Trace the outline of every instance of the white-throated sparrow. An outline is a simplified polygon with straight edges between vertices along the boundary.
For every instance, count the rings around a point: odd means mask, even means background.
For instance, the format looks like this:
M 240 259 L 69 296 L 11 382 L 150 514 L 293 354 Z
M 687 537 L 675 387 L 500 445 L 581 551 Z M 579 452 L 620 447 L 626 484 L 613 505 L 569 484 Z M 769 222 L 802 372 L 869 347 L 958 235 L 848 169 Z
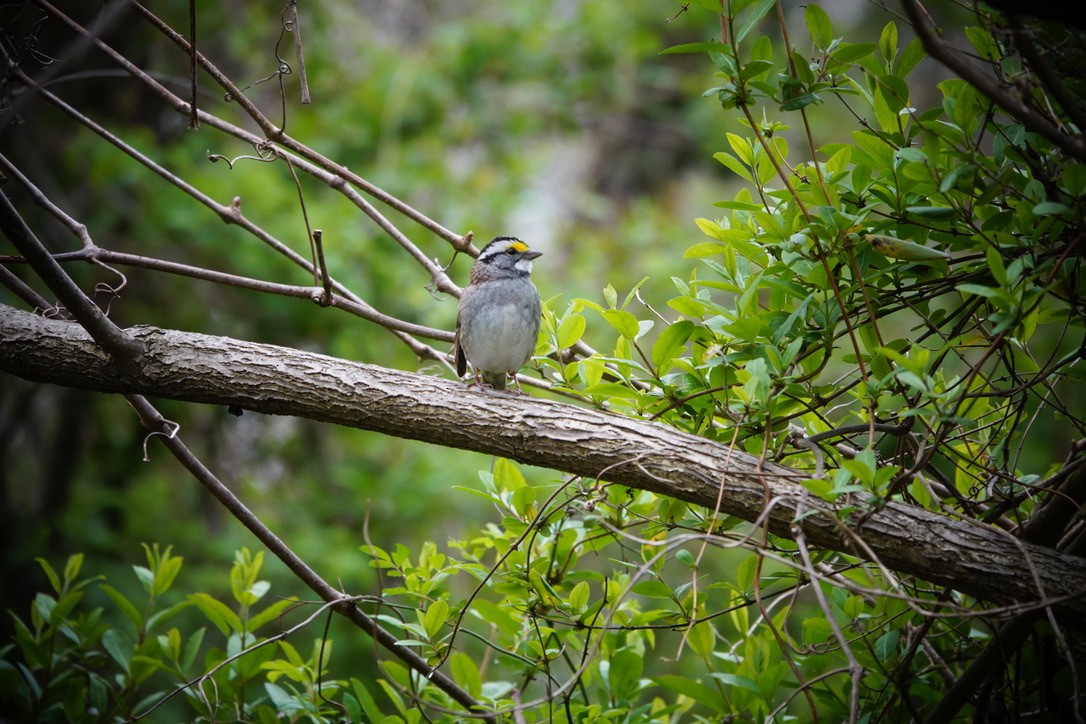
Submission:
M 486 384 L 497 390 L 505 390 L 508 375 L 517 373 L 531 356 L 535 348 L 541 320 L 541 299 L 531 279 L 532 260 L 540 256 L 542 252 L 531 250 L 526 243 L 512 236 L 499 236 L 484 247 L 471 268 L 469 285 L 464 289 L 460 300 L 454 347 L 454 353 L 457 375 L 464 376 L 467 361 L 473 366 L 477 382 L 480 375 Z

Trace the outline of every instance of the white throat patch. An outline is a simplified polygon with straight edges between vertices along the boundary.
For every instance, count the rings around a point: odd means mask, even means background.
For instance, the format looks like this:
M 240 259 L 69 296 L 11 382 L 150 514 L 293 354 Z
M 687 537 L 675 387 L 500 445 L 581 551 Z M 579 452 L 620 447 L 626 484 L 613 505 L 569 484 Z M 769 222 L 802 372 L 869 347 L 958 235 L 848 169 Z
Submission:
M 527 274 L 531 273 L 533 268 L 532 261 L 527 259 L 523 259 L 515 262 L 514 268 L 519 272 Z

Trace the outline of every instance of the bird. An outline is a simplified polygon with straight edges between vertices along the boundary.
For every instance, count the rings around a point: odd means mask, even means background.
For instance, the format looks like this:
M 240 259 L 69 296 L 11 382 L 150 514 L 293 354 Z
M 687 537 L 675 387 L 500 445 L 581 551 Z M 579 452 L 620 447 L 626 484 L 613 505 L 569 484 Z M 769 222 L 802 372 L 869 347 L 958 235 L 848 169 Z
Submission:
M 454 357 L 457 375 L 463 378 L 469 361 L 474 371 L 476 385 L 480 380 L 495 390 L 505 390 L 508 375 L 515 375 L 534 353 L 541 320 L 541 302 L 539 294 L 531 279 L 532 261 L 542 255 L 514 236 L 498 236 L 484 247 L 472 265 L 469 285 L 462 291 L 454 341 Z

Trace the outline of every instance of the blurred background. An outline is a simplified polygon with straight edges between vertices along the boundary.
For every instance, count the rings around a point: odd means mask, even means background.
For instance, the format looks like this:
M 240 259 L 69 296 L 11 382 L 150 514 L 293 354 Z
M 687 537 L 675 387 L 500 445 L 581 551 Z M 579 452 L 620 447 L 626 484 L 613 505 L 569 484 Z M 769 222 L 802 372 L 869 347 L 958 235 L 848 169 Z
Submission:
M 312 105 L 299 105 L 296 74 L 260 82 L 246 92 L 284 130 L 456 232 L 474 231 L 478 243 L 502 233 L 516 234 L 544 252 L 533 278 L 556 313 L 579 297 L 598 300 L 609 283 L 623 296 L 645 276 L 644 301 L 666 311 L 673 276 L 688 278 L 696 265 L 682 251 L 703 238 L 693 219 L 714 216 L 713 202 L 732 196 L 737 179 L 712 157 L 738 122 L 702 91 L 716 83 L 703 55 L 660 55 L 667 46 L 719 37 L 717 17 L 693 4 L 574 1 L 540 3 L 377 1 L 303 3 L 300 15 Z M 34 592 L 46 585 L 35 555 L 60 563 L 70 552 L 86 552 L 85 571 L 107 573 L 113 586 L 139 588 L 129 566 L 144 562 L 140 543 L 170 544 L 187 562 L 175 587 L 180 592 L 223 588 L 235 549 L 255 543 L 167 453 L 151 442 L 149 462 L 142 462 L 143 430 L 122 397 L 33 384 L 0 374 L 0 539 L 3 555 L 0 607 L 25 613 Z M 494 515 L 480 499 L 452 489 L 475 486 L 492 461 L 480 456 L 307 421 L 156 400 L 195 453 L 304 559 L 347 592 L 373 592 L 374 576 L 359 548 L 366 534 L 384 549 L 466 536 Z M 56 202 L 84 223 L 99 246 L 285 283 L 309 284 L 310 277 L 37 98 L 4 120 L 0 149 Z M 94 49 L 69 58 L 73 35 L 30 5 L 16 4 L 4 27 L 10 39 L 30 39 L 43 74 L 56 62 L 48 88 L 222 204 L 240 196 L 245 215 L 305 255 L 309 251 L 296 188 L 284 163 L 209 163 L 208 152 L 234 158 L 254 150 L 205 126 L 198 130 Z M 147 324 L 297 347 L 389 367 L 443 374 L 382 329 L 331 308 L 126 268 L 127 286 L 109 312 L 120 325 Z M 365 216 L 335 192 L 303 176 L 300 183 L 311 225 L 323 230 L 330 272 L 378 310 L 422 324 L 452 329 L 457 300 L 428 292 L 426 274 Z M 199 48 L 242 87 L 275 74 L 277 54 L 293 66 L 293 48 L 276 4 L 200 2 L 198 6 Z M 104 29 L 105 40 L 183 98 L 187 94 L 188 57 L 136 15 L 124 13 Z M 52 251 L 76 250 L 79 243 L 62 226 L 38 213 L 9 183 L 6 188 Z M 855 23 L 881 27 L 888 13 L 864 1 L 823 2 L 841 33 Z M 205 75 L 201 77 L 202 109 L 257 130 Z M 391 217 L 427 255 L 445 265 L 453 259 L 449 244 L 408 221 Z M 264 568 L 274 595 L 312 597 L 271 559 Z M 116 277 L 87 265 L 67 266 L 86 291 Z M 188 25 L 184 2 L 155 9 L 182 34 Z M 94 29 L 97 8 L 68 2 L 72 16 Z M 459 256 L 449 274 L 464 284 L 471 259 Z M 534 480 L 557 480 L 550 470 L 526 470 Z M 831 125 L 821 130 L 817 145 L 834 140 Z M 23 307 L 10 293 L 0 289 L 0 302 Z

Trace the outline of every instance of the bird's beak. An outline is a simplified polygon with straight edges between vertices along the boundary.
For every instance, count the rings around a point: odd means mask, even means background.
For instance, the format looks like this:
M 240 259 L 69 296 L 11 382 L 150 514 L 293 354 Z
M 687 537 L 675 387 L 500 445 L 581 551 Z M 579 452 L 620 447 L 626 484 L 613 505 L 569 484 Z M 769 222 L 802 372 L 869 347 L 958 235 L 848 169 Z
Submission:
M 530 250 L 523 253 L 523 257 L 528 260 L 533 260 L 537 258 L 542 255 L 542 252 L 533 250 Z

